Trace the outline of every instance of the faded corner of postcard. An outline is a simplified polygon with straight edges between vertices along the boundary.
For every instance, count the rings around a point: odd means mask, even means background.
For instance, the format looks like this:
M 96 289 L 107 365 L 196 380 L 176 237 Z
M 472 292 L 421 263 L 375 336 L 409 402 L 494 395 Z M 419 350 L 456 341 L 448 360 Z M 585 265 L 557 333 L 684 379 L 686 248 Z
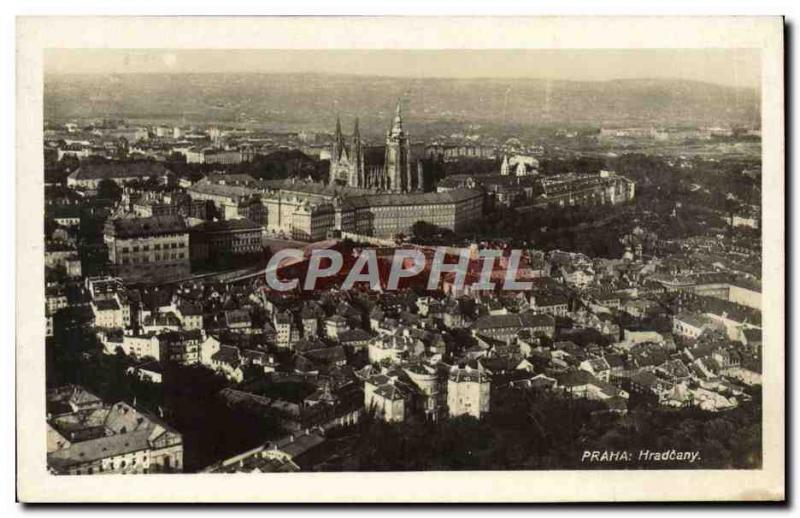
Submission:
M 642 46 L 630 47 L 625 19 L 586 20 L 580 35 L 559 19 L 525 19 L 533 39 L 508 48 L 507 19 L 462 19 L 471 30 L 469 51 L 453 19 L 252 19 L 263 39 L 250 39 L 233 29 L 206 49 L 206 34 L 243 20 L 160 20 L 156 35 L 142 18 L 46 19 L 51 31 L 26 31 L 18 42 L 18 473 L 22 499 L 31 501 L 655 501 L 784 500 L 783 74 L 781 31 L 734 17 L 707 30 L 686 30 L 686 45 L 670 48 L 675 26 L 701 28 L 712 19 L 648 18 Z M 432 48 L 415 49 L 417 32 L 428 26 Z M 360 28 L 351 39 L 325 40 L 344 26 Z M 548 33 L 570 45 L 547 49 Z

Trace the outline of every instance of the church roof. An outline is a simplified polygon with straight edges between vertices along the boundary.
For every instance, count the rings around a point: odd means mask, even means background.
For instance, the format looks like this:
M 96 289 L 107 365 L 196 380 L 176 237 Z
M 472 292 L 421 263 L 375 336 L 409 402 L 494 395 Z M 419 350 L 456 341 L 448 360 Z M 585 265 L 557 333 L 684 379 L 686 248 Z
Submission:
M 187 231 L 187 226 L 183 219 L 178 216 L 153 216 L 155 217 L 110 220 L 106 225 L 107 232 L 111 231 L 116 238 L 128 238 L 169 234 L 182 233 Z
M 406 206 L 454 204 L 469 200 L 483 195 L 482 191 L 471 189 L 456 189 L 451 191 L 440 193 L 435 192 L 423 193 L 397 193 L 377 194 L 351 198 L 345 202 L 357 207 Z

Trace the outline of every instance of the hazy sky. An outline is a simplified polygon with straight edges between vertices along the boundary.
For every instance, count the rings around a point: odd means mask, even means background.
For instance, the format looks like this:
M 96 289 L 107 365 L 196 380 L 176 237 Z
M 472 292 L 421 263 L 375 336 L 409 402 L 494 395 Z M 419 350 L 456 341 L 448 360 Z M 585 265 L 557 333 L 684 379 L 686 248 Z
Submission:
M 560 50 L 246 50 L 85 49 L 48 49 L 45 53 L 45 73 L 163 73 L 314 72 L 409 77 L 431 77 L 472 78 L 476 77 L 561 79 L 582 81 L 637 78 L 671 78 L 696 80 L 732 86 L 758 87 L 760 80 L 760 55 L 758 49 L 710 49 Z

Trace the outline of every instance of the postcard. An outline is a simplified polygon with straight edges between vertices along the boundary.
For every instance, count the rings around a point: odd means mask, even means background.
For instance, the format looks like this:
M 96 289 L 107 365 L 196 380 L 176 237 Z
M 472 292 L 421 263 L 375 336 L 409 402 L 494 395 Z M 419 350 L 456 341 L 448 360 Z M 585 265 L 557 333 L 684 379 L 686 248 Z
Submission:
M 22 502 L 476 502 L 779 501 L 785 499 L 784 188 L 783 19 L 776 17 L 292 17 L 21 17 L 17 26 L 17 492 Z

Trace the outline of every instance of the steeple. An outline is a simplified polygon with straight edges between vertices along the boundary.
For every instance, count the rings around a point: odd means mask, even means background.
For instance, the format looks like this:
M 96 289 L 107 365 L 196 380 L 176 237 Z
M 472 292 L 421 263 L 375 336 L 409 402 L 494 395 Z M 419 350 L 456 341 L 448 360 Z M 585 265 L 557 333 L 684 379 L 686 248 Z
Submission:
M 361 154 L 361 142 L 359 126 L 359 120 L 356 116 L 354 123 L 354 126 L 352 139 L 353 143 L 352 152 L 354 159 L 358 160 L 358 159 Z
M 340 118 L 337 114 L 336 124 L 336 128 L 334 138 L 332 154 L 332 160 L 338 160 L 346 155 L 346 149 L 341 129 L 341 123 Z
M 355 117 L 352 139 L 351 153 L 352 163 L 355 170 L 354 179 L 354 186 L 360 187 L 364 187 L 366 183 L 366 178 L 364 166 L 364 158 L 360 134 L 358 117 Z
M 391 128 L 387 133 L 385 152 L 385 167 L 384 176 L 387 184 L 386 189 L 392 192 L 407 192 L 411 187 L 410 148 L 408 139 L 403 129 L 400 103 L 398 102 Z
M 395 114 L 390 132 L 390 136 L 396 137 L 403 135 L 402 121 L 401 110 L 401 106 L 400 101 L 397 102 Z

